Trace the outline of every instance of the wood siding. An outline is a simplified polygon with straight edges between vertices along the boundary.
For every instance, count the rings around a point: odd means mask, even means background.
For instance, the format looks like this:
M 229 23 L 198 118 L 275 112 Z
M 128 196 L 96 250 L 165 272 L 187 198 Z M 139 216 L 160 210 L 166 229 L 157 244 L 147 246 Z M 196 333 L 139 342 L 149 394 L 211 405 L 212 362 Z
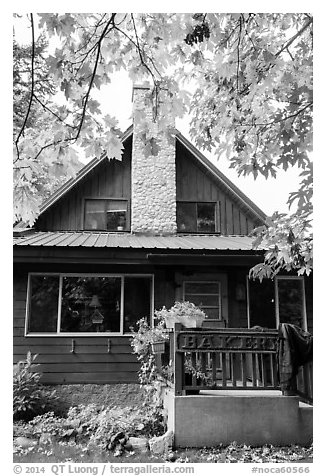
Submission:
M 74 231 L 83 229 L 84 213 L 84 203 L 86 198 L 119 198 L 128 200 L 128 218 L 127 229 L 130 229 L 131 182 L 131 140 L 125 141 L 125 148 L 122 161 L 114 160 L 104 160 L 88 173 L 89 174 L 59 200 L 39 217 L 35 225 L 35 228 L 42 231 Z
M 198 163 L 184 146 L 177 142 L 176 157 L 177 201 L 196 201 L 219 202 L 220 206 L 221 234 L 224 235 L 247 235 L 257 226 L 261 225 L 261 222 L 246 209 L 240 201 L 235 201 L 226 187 L 215 178 L 212 173 Z
M 62 337 L 58 336 L 48 337 L 24 337 L 27 289 L 27 273 L 16 273 L 14 277 L 14 300 L 13 313 L 14 319 L 13 342 L 14 363 L 25 359 L 28 351 L 38 355 L 36 363 L 40 364 L 38 371 L 42 372 L 42 383 L 56 384 L 73 383 L 119 383 L 138 382 L 137 373 L 139 369 L 139 364 L 130 346 L 130 337 L 101 337 Z M 75 352 L 71 354 L 72 344 L 72 338 L 75 342 Z M 110 342 L 110 352 L 108 352 L 108 338 Z

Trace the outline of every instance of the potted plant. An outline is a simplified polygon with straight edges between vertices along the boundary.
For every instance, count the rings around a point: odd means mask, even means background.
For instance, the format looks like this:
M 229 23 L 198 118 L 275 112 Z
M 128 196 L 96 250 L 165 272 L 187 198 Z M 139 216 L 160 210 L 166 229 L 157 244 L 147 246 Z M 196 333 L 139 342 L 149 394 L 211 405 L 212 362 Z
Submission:
M 187 301 L 182 302 L 177 302 L 168 310 L 165 306 L 160 310 L 155 312 L 155 318 L 159 320 L 164 320 L 165 322 L 166 328 L 170 329 L 173 328 L 175 323 L 180 323 L 184 326 L 188 328 L 192 328 L 201 327 L 203 322 L 206 317 L 205 313 L 198 307 L 194 304 Z
M 166 341 L 164 340 L 158 340 L 160 341 L 155 341 L 151 343 L 151 346 L 153 354 L 161 354 L 165 352 L 165 345 Z

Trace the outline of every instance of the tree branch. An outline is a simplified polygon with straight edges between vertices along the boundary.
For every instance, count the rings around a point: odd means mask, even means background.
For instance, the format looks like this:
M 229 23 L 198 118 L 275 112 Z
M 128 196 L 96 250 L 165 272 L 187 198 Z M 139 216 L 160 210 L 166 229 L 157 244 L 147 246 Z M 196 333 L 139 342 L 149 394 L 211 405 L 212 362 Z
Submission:
M 96 72 L 99 60 L 101 48 L 101 44 L 105 36 L 108 31 L 110 25 L 113 24 L 113 29 L 114 27 L 114 20 L 116 13 L 112 13 L 111 17 L 110 18 L 102 32 L 100 37 L 97 43 L 97 52 L 94 66 L 89 86 L 83 101 L 83 105 L 82 114 L 80 122 L 75 139 L 76 140 L 78 139 L 83 125 L 86 113 L 87 104 L 89 99 L 90 93 L 92 87 Z
M 300 114 L 305 110 L 313 105 L 313 103 L 312 102 L 303 107 L 303 108 L 292 114 L 270 122 L 264 123 L 254 123 L 254 122 L 250 124 L 239 124 L 234 126 L 237 127 L 244 127 L 248 126 L 255 127 L 263 127 L 268 126 L 279 123 L 286 120 L 297 117 Z
M 19 148 L 18 146 L 20 138 L 24 133 L 24 132 L 31 109 L 32 104 L 34 95 L 34 72 L 35 50 L 35 41 L 34 22 L 33 15 L 32 13 L 30 14 L 31 18 L 32 40 L 31 64 L 31 92 L 27 110 L 23 124 L 16 139 L 15 144 L 17 152 L 17 160 L 19 157 Z
M 239 78 L 240 60 L 240 47 L 242 28 L 242 18 L 240 15 L 239 20 L 239 32 L 237 48 L 237 73 L 236 77 L 237 87 L 237 91 L 239 91 Z
M 76 126 L 74 126 L 65 122 L 65 120 L 63 119 L 57 114 L 48 107 L 34 94 L 34 97 L 35 99 L 43 108 L 44 109 L 50 113 L 55 117 L 61 122 L 68 127 L 73 128 L 71 129 L 76 129 Z
M 311 16 L 307 21 L 305 25 L 286 43 L 274 56 L 276 58 L 294 42 L 309 26 L 313 21 L 313 19 Z

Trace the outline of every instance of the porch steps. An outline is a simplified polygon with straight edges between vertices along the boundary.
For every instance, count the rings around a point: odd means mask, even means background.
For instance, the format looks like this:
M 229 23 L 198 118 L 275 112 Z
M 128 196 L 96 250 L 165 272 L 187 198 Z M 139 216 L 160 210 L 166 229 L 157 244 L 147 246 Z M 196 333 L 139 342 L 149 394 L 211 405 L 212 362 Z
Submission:
M 168 428 L 174 431 L 176 447 L 192 447 L 215 446 L 219 444 L 229 444 L 236 440 L 239 444 L 257 445 L 270 444 L 282 446 L 294 444 L 308 445 L 312 443 L 313 407 L 306 403 L 300 402 L 298 396 L 283 396 L 280 390 L 233 390 L 209 390 L 201 391 L 199 395 L 175 396 L 173 392 L 167 390 L 165 396 L 165 406 L 168 412 Z

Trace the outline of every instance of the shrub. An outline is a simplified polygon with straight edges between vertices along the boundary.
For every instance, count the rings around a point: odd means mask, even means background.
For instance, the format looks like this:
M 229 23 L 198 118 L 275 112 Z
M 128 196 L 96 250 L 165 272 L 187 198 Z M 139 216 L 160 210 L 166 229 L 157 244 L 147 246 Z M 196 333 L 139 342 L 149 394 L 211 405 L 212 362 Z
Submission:
M 31 352 L 28 352 L 25 360 L 21 361 L 14 365 L 13 374 L 13 412 L 14 420 L 22 419 L 27 421 L 34 417 L 35 415 L 46 412 L 56 398 L 54 395 L 55 391 L 49 392 L 40 382 L 41 375 L 33 370 L 38 366 L 34 362 L 37 356 L 37 355 L 32 356 Z

